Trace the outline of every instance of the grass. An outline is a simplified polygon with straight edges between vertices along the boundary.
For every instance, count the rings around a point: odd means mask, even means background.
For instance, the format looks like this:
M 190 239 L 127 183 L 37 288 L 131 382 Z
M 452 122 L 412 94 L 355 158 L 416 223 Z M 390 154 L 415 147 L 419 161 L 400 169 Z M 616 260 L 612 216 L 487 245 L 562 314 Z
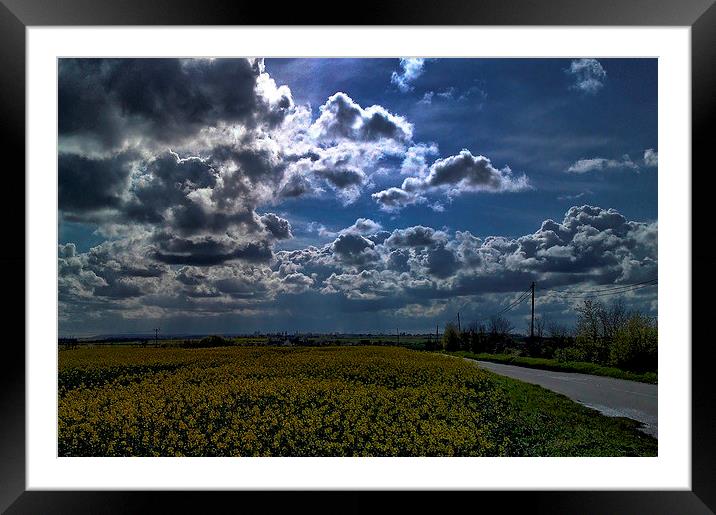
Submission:
M 544 456 L 657 456 L 657 440 L 638 430 L 640 423 L 626 418 L 606 417 L 594 410 L 581 405 L 560 394 L 554 393 L 539 386 L 526 383 L 496 374 L 490 373 L 496 384 L 509 398 L 514 411 L 513 416 L 521 422 L 516 425 L 516 439 L 521 447 L 519 455 L 536 457 Z
M 107 347 L 60 351 L 58 378 L 59 454 L 66 456 L 652 456 L 658 451 L 656 440 L 638 431 L 636 422 L 606 417 L 548 390 L 491 374 L 470 362 L 441 355 L 393 347 L 358 346 L 309 348 L 229 347 L 206 349 Z
M 494 362 L 544 370 L 581 373 L 615 378 L 653 384 L 657 384 L 657 372 L 643 372 L 643 373 L 628 371 L 613 367 L 609 367 L 587 362 L 561 362 L 554 359 L 519 356 L 512 354 L 475 353 L 464 351 L 457 351 L 450 354 L 478 360 Z

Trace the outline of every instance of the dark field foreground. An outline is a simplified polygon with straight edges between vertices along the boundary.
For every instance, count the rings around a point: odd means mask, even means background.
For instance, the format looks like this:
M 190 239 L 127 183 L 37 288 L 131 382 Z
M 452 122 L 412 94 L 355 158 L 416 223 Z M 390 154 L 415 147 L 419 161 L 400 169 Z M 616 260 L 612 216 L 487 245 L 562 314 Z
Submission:
M 636 423 L 623 419 L 608 418 L 547 390 L 493 375 L 462 359 L 392 347 L 276 348 L 271 347 L 195 349 L 130 348 L 105 347 L 61 351 L 59 362 L 59 456 L 655 456 L 658 442 L 636 430 Z

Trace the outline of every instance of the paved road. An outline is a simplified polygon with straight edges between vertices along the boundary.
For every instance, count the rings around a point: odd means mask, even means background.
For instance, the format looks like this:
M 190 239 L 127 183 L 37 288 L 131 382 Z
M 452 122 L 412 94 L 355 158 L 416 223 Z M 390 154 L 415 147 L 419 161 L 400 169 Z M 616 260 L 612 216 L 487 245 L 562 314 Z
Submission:
M 540 386 L 562 394 L 584 405 L 597 410 L 608 416 L 629 418 L 641 422 L 643 431 L 655 437 L 658 437 L 657 396 L 657 385 L 584 374 L 549 371 L 481 361 L 476 361 L 480 366 L 493 372 Z

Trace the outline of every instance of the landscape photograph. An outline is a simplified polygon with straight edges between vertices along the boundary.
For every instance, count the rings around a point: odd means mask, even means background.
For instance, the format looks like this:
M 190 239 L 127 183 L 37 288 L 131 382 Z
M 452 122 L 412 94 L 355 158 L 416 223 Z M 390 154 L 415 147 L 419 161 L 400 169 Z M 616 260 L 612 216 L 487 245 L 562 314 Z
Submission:
M 658 59 L 580 57 L 555 59 L 389 57 L 373 58 L 58 58 L 57 453 L 58 457 L 635 457 L 658 456 Z

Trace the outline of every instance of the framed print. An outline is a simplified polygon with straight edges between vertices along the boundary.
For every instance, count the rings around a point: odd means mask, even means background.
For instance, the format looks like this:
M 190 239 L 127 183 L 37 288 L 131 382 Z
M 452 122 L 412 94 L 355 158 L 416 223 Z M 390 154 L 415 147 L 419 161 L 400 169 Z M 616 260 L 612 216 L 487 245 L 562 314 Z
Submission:
M 84 3 L 6 2 L 0 8 L 5 155 L 15 160 L 6 175 L 26 224 L 9 217 L 11 249 L 4 258 L 11 286 L 24 270 L 24 311 L 24 346 L 7 344 L 3 382 L 2 507 L 11 513 L 144 510 L 172 491 L 185 510 L 200 506 L 206 490 L 254 499 L 253 490 L 345 491 L 336 501 L 355 510 L 381 502 L 373 490 L 457 491 L 502 503 L 507 495 L 542 512 L 707 513 L 714 509 L 714 396 L 708 382 L 710 352 L 695 324 L 692 278 L 707 257 L 692 250 L 705 219 L 693 194 L 693 169 L 710 157 L 705 128 L 713 116 L 715 6 L 707 0 L 674 7 L 669 2 L 632 2 L 609 8 L 588 2 L 445 4 L 404 9 L 396 2 L 362 6 L 351 21 L 281 13 L 267 26 L 259 6 L 113 3 L 86 10 Z M 414 491 L 413 506 L 444 502 Z M 293 504 L 307 494 L 276 498 Z

